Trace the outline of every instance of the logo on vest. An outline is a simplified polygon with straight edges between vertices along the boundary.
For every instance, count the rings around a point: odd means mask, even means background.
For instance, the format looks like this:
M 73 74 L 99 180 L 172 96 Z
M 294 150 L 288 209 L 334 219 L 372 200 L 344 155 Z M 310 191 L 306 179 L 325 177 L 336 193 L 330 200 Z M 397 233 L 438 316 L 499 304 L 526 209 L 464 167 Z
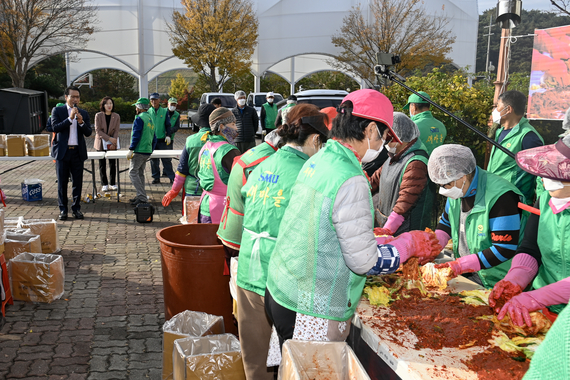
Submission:
M 485 237 L 486 235 L 487 234 L 483 233 L 484 228 L 483 225 L 479 225 L 477 226 L 478 236 L 481 237 Z
M 506 148 L 510 148 L 512 144 L 511 143 L 507 143 L 506 146 Z
M 279 175 L 277 175 L 268 171 L 265 171 L 265 172 L 261 174 L 258 180 L 258 181 L 276 184 L 278 181 Z
M 430 132 L 433 133 L 439 133 L 439 128 L 435 127 L 430 127 Z
M 512 241 L 512 236 L 508 234 L 502 235 L 492 233 L 492 239 L 493 241 L 508 242 Z

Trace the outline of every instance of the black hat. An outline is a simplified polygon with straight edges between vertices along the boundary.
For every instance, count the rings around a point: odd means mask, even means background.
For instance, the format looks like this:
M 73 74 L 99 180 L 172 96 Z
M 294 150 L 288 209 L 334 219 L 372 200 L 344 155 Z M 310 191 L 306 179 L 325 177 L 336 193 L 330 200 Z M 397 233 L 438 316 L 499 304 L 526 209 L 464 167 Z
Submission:
M 209 117 L 212 112 L 216 109 L 214 105 L 209 103 L 206 103 L 199 106 L 198 111 L 193 115 L 191 117 L 192 122 L 202 128 L 210 128 L 209 121 Z

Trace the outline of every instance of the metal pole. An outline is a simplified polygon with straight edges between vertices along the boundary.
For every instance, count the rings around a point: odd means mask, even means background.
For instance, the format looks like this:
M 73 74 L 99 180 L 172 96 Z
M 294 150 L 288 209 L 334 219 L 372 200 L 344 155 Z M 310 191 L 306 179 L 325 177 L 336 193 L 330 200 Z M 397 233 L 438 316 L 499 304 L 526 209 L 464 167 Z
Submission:
M 490 44 L 490 39 L 492 34 L 493 36 L 493 33 L 491 33 L 492 23 L 492 17 L 490 14 L 489 25 L 489 26 L 483 28 L 489 28 L 487 36 L 488 36 L 487 54 L 486 57 L 486 72 L 489 73 L 489 62 Z

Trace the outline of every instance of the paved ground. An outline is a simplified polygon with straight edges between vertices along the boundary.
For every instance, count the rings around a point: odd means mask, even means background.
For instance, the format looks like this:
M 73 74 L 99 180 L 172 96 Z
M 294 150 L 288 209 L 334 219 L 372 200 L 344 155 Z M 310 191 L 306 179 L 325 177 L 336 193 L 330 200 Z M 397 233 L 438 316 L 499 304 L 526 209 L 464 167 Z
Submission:
M 161 328 L 164 321 L 163 296 L 159 245 L 155 235 L 159 229 L 177 223 L 181 213 L 181 201 L 180 196 L 165 209 L 159 202 L 170 187 L 168 179 L 163 177 L 161 185 L 150 185 L 150 164 L 146 165 L 147 192 L 156 208 L 153 224 L 135 223 L 133 209 L 127 201 L 135 195 L 126 172 L 121 175 L 124 184 L 122 201 L 118 203 L 116 197 L 99 199 L 94 203 L 82 203 L 85 220 L 74 220 L 70 212 L 68 221 L 58 222 L 59 238 L 65 263 L 65 294 L 61 299 L 49 304 L 35 304 L 18 301 L 7 307 L 6 319 L 0 329 L 0 378 L 51 379 L 161 379 Z M 7 217 L 23 216 L 27 218 L 58 218 L 55 166 L 52 161 L 39 161 L 1 175 L 1 187 L 9 198 L 4 212 Z M 20 184 L 24 178 L 39 178 L 43 180 L 43 202 L 25 202 L 21 198 Z M 181 149 L 189 130 L 182 130 L 176 134 L 174 149 Z M 84 176 L 83 195 L 91 191 L 91 175 L 86 172 Z M 15 161 L 0 163 L 0 172 L 23 163 Z M 121 130 L 120 138 L 125 147 L 129 139 L 130 131 Z M 93 137 L 87 140 L 88 149 L 93 150 Z M 179 161 L 173 160 L 174 168 Z M 84 167 L 91 168 L 87 161 Z

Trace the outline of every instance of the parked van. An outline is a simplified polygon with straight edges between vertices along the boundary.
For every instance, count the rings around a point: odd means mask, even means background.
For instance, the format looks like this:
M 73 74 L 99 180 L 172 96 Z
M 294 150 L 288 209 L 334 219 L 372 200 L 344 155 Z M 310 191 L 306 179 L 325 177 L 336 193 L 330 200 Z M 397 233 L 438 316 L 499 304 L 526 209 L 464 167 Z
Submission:
M 200 99 L 200 104 L 211 103 L 212 99 L 219 98 L 222 103 L 222 107 L 230 109 L 236 107 L 237 103 L 234 97 L 234 94 L 230 93 L 223 93 L 210 92 L 206 93 L 203 93 Z

